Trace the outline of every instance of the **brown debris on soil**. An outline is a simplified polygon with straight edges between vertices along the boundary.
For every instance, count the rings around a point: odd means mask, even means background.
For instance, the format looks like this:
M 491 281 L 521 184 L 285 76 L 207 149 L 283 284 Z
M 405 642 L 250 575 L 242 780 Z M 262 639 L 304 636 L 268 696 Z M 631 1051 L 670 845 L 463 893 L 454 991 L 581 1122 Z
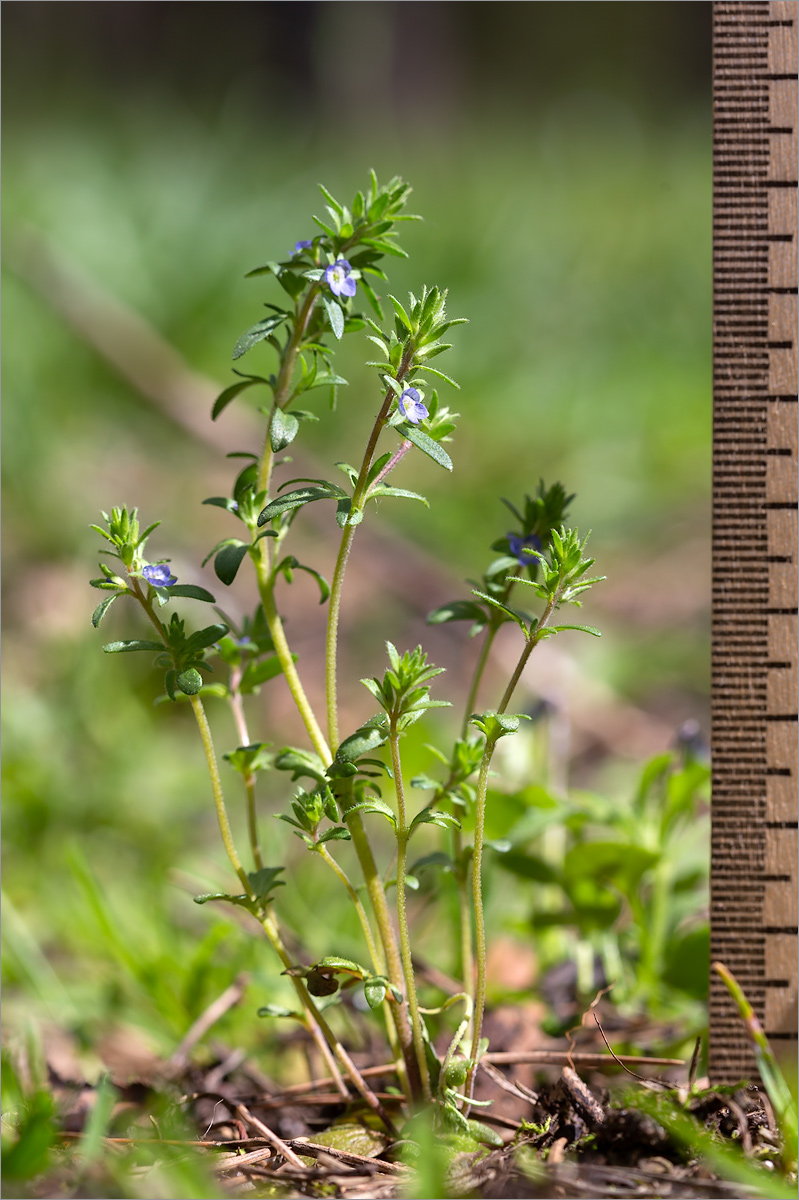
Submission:
M 491 1151 L 453 1154 L 446 1195 L 477 1200 L 507 1200 L 511 1198 L 652 1197 L 740 1200 L 758 1193 L 718 1179 L 703 1161 L 680 1146 L 654 1116 L 631 1102 L 621 1107 L 603 1087 L 589 1086 L 577 1068 L 587 1075 L 601 1061 L 612 1063 L 611 1056 L 573 1052 L 571 1066 L 561 1050 L 518 1051 L 491 1054 L 481 1071 L 481 1094 L 511 1102 L 501 1114 L 498 1104 L 473 1114 L 500 1133 L 506 1145 Z M 279 1196 L 285 1200 L 314 1197 L 338 1200 L 394 1200 L 415 1194 L 412 1168 L 404 1164 L 390 1137 L 366 1118 L 364 1104 L 355 1094 L 349 1106 L 325 1078 L 280 1090 L 236 1054 L 223 1049 L 218 1061 L 203 1069 L 189 1063 L 177 1074 L 174 1060 L 165 1065 L 160 1083 L 120 1083 L 117 1115 L 140 1113 L 143 1137 L 153 1137 L 147 1110 L 156 1090 L 167 1087 L 197 1131 L 196 1140 L 181 1144 L 201 1150 L 219 1182 L 220 1196 Z M 661 1091 L 672 1091 L 703 1128 L 739 1144 L 749 1157 L 779 1161 L 779 1139 L 766 1098 L 753 1086 L 728 1095 L 708 1090 L 689 1096 L 668 1084 L 659 1084 Z M 53 1089 L 60 1097 L 65 1142 L 79 1140 L 92 1105 L 92 1088 L 78 1082 L 67 1083 L 52 1072 Z M 402 1116 L 391 1065 L 363 1068 L 379 1097 L 401 1126 Z M 533 1087 L 529 1064 L 540 1056 L 563 1064 L 555 1081 Z M 137 1138 L 108 1137 L 108 1148 L 123 1153 Z M 631 1059 L 640 1071 L 654 1071 L 657 1060 Z

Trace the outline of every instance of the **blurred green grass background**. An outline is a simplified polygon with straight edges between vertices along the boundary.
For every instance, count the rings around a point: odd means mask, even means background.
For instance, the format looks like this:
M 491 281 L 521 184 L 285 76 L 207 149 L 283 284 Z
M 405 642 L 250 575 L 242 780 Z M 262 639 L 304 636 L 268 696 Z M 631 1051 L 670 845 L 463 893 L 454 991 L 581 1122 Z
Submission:
M 423 464 L 401 481 L 426 492 L 432 509 L 399 506 L 382 514 L 409 546 L 459 578 L 484 568 L 490 542 L 506 530 L 498 495 L 516 498 L 557 477 L 578 494 L 573 511 L 609 581 L 584 615 L 606 635 L 598 645 L 572 647 L 586 673 L 671 731 L 691 717 L 706 724 L 709 685 L 710 223 L 709 4 L 340 3 L 325 4 L 26 4 L 7 12 L 4 87 L 4 687 L 6 1027 L 16 1033 L 32 1020 L 71 1030 L 90 1063 L 120 1025 L 144 1030 L 149 1048 L 168 1054 L 193 1020 L 239 971 L 248 971 L 258 1004 L 282 999 L 272 959 L 225 915 L 193 908 L 189 896 L 226 879 L 198 745 L 186 713 L 151 708 L 155 685 L 142 666 L 105 661 L 89 621 L 97 545 L 87 526 L 114 503 L 138 503 L 145 519 L 165 519 L 154 548 L 197 564 L 220 534 L 198 503 L 228 471 L 220 453 L 191 439 L 70 327 L 32 277 L 24 250 L 31 238 L 142 317 L 198 371 L 227 384 L 232 344 L 273 294 L 243 273 L 311 234 L 319 181 L 345 197 L 364 184 L 368 168 L 409 179 L 423 223 L 404 230 L 409 259 L 392 264 L 391 289 L 400 295 L 426 281 L 450 288 L 450 311 L 469 318 L 444 366 L 463 386 L 449 401 L 461 413 L 451 478 Z M 341 354 L 340 368 L 349 381 L 334 419 L 323 409 L 304 442 L 323 463 L 358 457 L 376 397 L 366 342 L 355 336 Z M 298 868 L 287 913 L 308 954 L 326 951 L 317 913 L 330 913 L 347 954 L 357 929 L 339 896 Z M 248 1004 L 224 1018 L 218 1036 L 250 1047 L 269 1041 Z M 583 781 L 628 787 L 636 765 L 600 759 Z M 272 830 L 275 862 L 287 838 Z M 419 596 L 420 614 L 444 598 Z M 494 902 L 497 923 L 514 906 Z M 259 348 L 245 369 L 268 362 Z M 221 719 L 220 749 L 233 737 Z

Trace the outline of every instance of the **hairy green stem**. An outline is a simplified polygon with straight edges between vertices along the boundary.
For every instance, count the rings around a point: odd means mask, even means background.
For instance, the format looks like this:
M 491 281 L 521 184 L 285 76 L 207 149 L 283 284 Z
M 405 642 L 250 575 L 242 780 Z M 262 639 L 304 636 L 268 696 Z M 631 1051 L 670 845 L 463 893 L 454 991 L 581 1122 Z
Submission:
M 325 844 L 318 846 L 317 852 L 338 877 L 345 887 L 356 909 L 367 946 L 373 970 L 376 975 L 386 975 L 385 959 L 378 949 L 366 911 L 355 888 L 340 865 L 328 851 Z M 400 1045 L 394 1013 L 396 1002 L 386 997 L 383 1006 L 389 1043 L 401 1083 L 407 1092 L 407 1075 Z
M 398 852 L 397 857 L 396 890 L 398 927 L 407 998 L 411 1021 L 414 1045 L 421 1083 L 423 1100 L 428 1101 L 431 1097 L 430 1081 L 414 974 L 406 907 L 406 873 L 408 834 L 407 817 L 398 734 L 396 727 L 392 721 L 390 743 L 398 808 L 398 822 L 396 832 Z
M 475 988 L 472 915 L 469 883 L 470 865 L 462 863 L 462 835 L 460 829 L 455 828 L 452 836 L 453 856 L 457 865 L 455 875 L 458 897 L 459 921 L 459 935 L 461 951 L 461 967 L 465 992 L 473 999 Z M 467 738 L 470 717 L 475 710 L 480 685 L 499 626 L 492 621 L 484 639 L 473 673 L 470 687 L 464 709 L 460 734 L 461 738 Z
M 198 695 L 189 697 L 195 715 L 205 753 L 222 840 L 232 866 L 247 893 L 251 893 L 251 886 L 247 875 L 242 865 L 235 847 L 229 822 L 211 733 L 202 701 Z
M 382 880 L 377 868 L 360 813 L 344 814 L 359 861 L 385 955 L 387 977 L 405 998 L 407 996 L 401 957 Z M 408 1017 L 408 1009 L 404 1003 L 397 1008 L 395 1016 L 398 1037 L 406 1069 L 409 1091 L 409 1099 L 414 1099 L 421 1094 L 421 1078 L 416 1059 L 412 1030 Z
M 474 968 L 472 915 L 470 902 L 469 881 L 469 865 L 463 861 L 462 833 L 460 829 L 453 828 L 453 855 L 456 864 L 455 875 L 458 897 L 459 917 L 459 930 L 461 954 L 461 968 L 465 993 L 473 999 L 475 983 Z
M 486 988 L 486 961 L 487 957 L 484 912 L 482 893 L 482 858 L 485 818 L 485 803 L 490 763 L 496 744 L 496 740 L 487 740 L 480 769 L 476 802 L 472 879 L 477 977 L 474 998 L 474 1007 L 472 1025 L 472 1039 L 470 1057 L 472 1062 L 464 1094 L 471 1097 L 484 1015 Z M 468 1106 L 465 1111 L 468 1116 Z
M 337 660 L 338 634 L 343 580 L 355 532 L 356 526 L 348 524 L 344 529 L 335 566 L 328 603 L 328 617 L 325 653 L 327 728 L 330 745 L 337 748 L 339 742 L 338 704 L 337 695 Z
M 484 837 L 486 796 L 490 763 L 496 746 L 497 739 L 486 739 L 480 770 L 475 810 L 475 827 L 472 872 L 472 890 L 474 911 L 477 977 L 472 1035 L 471 1064 L 465 1093 L 468 1098 L 472 1096 L 485 1005 L 486 983 L 486 950 L 484 913 L 482 893 L 482 857 Z M 505 712 L 518 682 L 533 650 L 540 640 L 558 603 L 560 592 L 559 587 L 549 599 L 541 618 L 528 636 L 516 667 L 496 711 L 501 714 Z M 469 1109 L 468 1103 L 464 1111 L 467 1116 Z
M 255 790 L 256 774 L 250 770 L 243 774 L 243 782 L 247 804 L 247 813 L 248 831 L 255 869 L 260 870 L 264 864 L 258 836 Z M 242 675 L 242 668 L 239 664 L 231 669 L 229 685 L 229 701 L 239 739 L 239 743 L 242 747 L 250 745 L 250 741 L 240 686 Z
M 303 721 L 314 748 L 326 766 L 332 761 L 332 755 L 299 678 L 276 606 L 274 596 L 274 585 L 268 562 L 260 555 L 256 561 L 256 571 L 262 607 L 276 652 L 291 695 Z M 262 539 L 262 544 L 269 539 Z

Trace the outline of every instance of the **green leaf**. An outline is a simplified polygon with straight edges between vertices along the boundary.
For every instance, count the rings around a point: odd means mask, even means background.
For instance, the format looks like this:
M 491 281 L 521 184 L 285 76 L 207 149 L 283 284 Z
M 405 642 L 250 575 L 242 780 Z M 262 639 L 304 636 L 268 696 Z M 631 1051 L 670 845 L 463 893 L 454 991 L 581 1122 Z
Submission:
M 267 505 L 259 515 L 257 524 L 261 526 L 280 513 L 301 507 L 308 503 L 323 499 L 328 499 L 347 496 L 342 489 L 338 488 L 331 484 L 327 484 L 323 487 L 309 487 L 298 489 L 278 497 Z
M 383 310 L 378 297 L 366 278 L 362 276 L 360 284 L 365 295 L 372 309 L 378 317 L 382 320 L 384 316 Z
M 116 591 L 114 594 L 106 598 L 97 606 L 92 615 L 92 625 L 96 628 L 99 626 L 105 614 L 120 593 Z
M 201 673 L 195 668 L 189 668 L 178 673 L 176 679 L 177 687 L 185 694 L 191 696 L 197 695 L 202 687 L 203 682 Z
M 187 584 L 185 585 L 178 584 L 167 587 L 166 590 L 170 596 L 174 597 L 193 598 L 205 602 L 214 603 L 216 598 L 206 589 L 196 585 Z
M 145 640 L 133 639 L 134 640 L 117 641 L 103 645 L 103 652 L 108 653 L 115 653 L 139 651 L 163 651 L 165 647 L 163 643 Z
M 318 839 L 319 843 L 325 843 L 332 840 L 351 840 L 351 834 L 347 829 L 341 826 L 336 826 L 327 830 L 320 835 Z
M 312 751 L 287 747 L 280 751 L 275 760 L 274 764 L 277 769 L 292 772 L 292 782 L 304 777 L 312 778 L 320 783 L 327 783 L 325 768 L 320 757 Z
M 555 883 L 559 882 L 560 877 L 556 869 L 539 856 L 512 850 L 497 857 L 497 864 L 501 867 L 517 877 L 543 883 Z
M 469 722 L 485 734 L 487 741 L 496 742 L 500 737 L 512 734 L 518 731 L 520 719 L 531 720 L 527 714 L 515 714 L 497 713 L 491 709 L 482 714 L 472 714 Z
M 375 499 L 383 496 L 401 498 L 410 498 L 421 502 L 427 507 L 429 507 L 429 503 L 425 497 L 415 492 L 404 489 L 388 486 L 383 484 L 379 484 L 371 489 L 367 498 L 369 500 Z
M 330 970 L 343 972 L 354 975 L 359 978 L 363 978 L 369 974 L 366 968 L 354 961 L 349 959 L 337 956 L 327 956 L 313 965 L 316 969 L 322 971 Z
M 453 872 L 455 864 L 450 856 L 441 851 L 437 851 L 422 857 L 410 867 L 411 873 L 416 874 L 421 870 L 427 868 L 440 868 L 447 872 Z
M 371 814 L 376 814 L 384 816 L 396 830 L 397 823 L 396 816 L 387 803 L 376 797 L 357 802 L 344 812 L 345 820 L 351 815 L 356 813 Z
M 407 252 L 393 242 L 384 239 L 370 238 L 363 238 L 362 243 L 381 253 L 404 258 L 408 257 Z
M 554 633 L 560 632 L 568 630 L 580 631 L 585 632 L 597 637 L 602 636 L 600 631 L 593 627 L 578 625 L 562 625 L 550 627 Z
M 426 619 L 428 624 L 435 624 L 465 620 L 478 621 L 485 625 L 487 618 L 486 614 L 480 605 L 472 601 L 464 600 L 454 600 L 443 605 L 429 613 Z
M 237 540 L 230 540 L 218 553 L 214 561 L 214 570 L 220 581 L 229 586 L 234 580 L 241 564 L 249 549 L 248 544 Z
M 294 301 L 302 294 L 307 286 L 306 280 L 303 274 L 298 274 L 291 270 L 283 269 L 278 277 L 278 281 L 282 287 Z
M 372 1010 L 379 1008 L 385 998 L 386 994 L 387 986 L 385 981 L 376 977 L 365 981 L 364 986 L 364 995 L 369 1006 Z
M 342 741 L 337 750 L 335 757 L 335 762 L 353 763 L 363 756 L 383 745 L 389 736 L 385 720 L 379 725 L 373 725 L 367 724 L 361 727 L 352 735 Z
M 263 319 L 244 333 L 237 342 L 232 355 L 234 360 L 240 358 L 257 343 L 269 337 L 287 318 L 287 314 L 280 312 L 271 315 Z
M 472 589 L 472 594 L 477 596 L 484 600 L 497 610 L 503 613 L 517 624 L 527 635 L 532 617 L 527 613 L 502 603 L 488 594 L 476 589 Z
M 242 746 L 231 752 L 224 753 L 222 757 L 238 772 L 245 775 L 269 768 L 272 764 L 272 757 L 268 750 L 268 743 L 256 743 L 251 745 Z
M 423 369 L 426 373 L 432 374 L 446 382 L 455 389 L 460 390 L 460 385 L 453 379 L 443 372 L 438 369 L 434 369 L 425 362 Z
M 290 575 L 293 570 L 300 570 L 311 575 L 317 581 L 320 592 L 320 604 L 325 602 L 330 594 L 330 588 L 327 582 L 321 574 L 313 568 L 303 565 L 293 556 L 287 556 L 276 568 L 276 572 L 282 572 L 289 583 L 291 580 Z
M 269 1004 L 258 1008 L 256 1015 L 262 1018 L 270 1017 L 281 1018 L 293 1018 L 299 1020 L 304 1020 L 302 1014 L 279 1005 Z
M 335 229 L 314 215 L 312 215 L 312 219 L 324 233 L 328 235 L 331 239 L 335 239 L 337 235 Z
M 413 333 L 413 325 L 405 309 L 398 299 L 396 299 L 393 295 L 389 295 L 389 299 L 399 320 L 408 332 Z
M 339 216 L 342 217 L 344 213 L 344 208 L 333 196 L 324 185 L 318 184 L 319 189 L 325 198 Z
M 410 441 L 438 464 L 449 471 L 453 470 L 453 464 L 451 459 L 444 448 L 421 430 L 407 421 L 396 426 L 397 430 L 406 440 Z
M 439 782 L 426 775 L 420 775 L 413 777 L 410 781 L 410 787 L 421 790 L 438 790 L 440 785 Z
M 293 441 L 299 428 L 299 420 L 293 413 L 285 412 L 279 408 L 275 408 L 270 427 L 270 442 L 273 452 L 277 453 Z
M 259 383 L 264 384 L 268 386 L 268 381 L 262 377 L 258 376 L 249 376 L 240 382 L 233 384 L 227 388 L 216 398 L 212 410 L 212 420 L 215 420 L 234 398 L 247 389 Z
M 343 336 L 345 320 L 343 311 L 338 303 L 324 294 L 322 298 L 327 313 L 331 328 L 336 338 L 340 340 Z
M 228 632 L 228 626 L 224 624 L 213 624 L 194 633 L 185 641 L 185 654 L 191 654 L 196 653 L 217 641 Z
M 264 867 L 254 872 L 248 872 L 248 878 L 254 894 L 257 901 L 262 904 L 266 902 L 272 892 L 276 887 L 284 885 L 284 881 L 278 880 L 277 876 L 284 871 L 283 867 L 272 868 Z
M 271 655 L 266 658 L 258 661 L 249 663 L 242 675 L 240 686 L 240 691 L 244 694 L 249 694 L 262 684 L 282 674 L 282 667 L 278 655 Z M 292 654 L 292 661 L 296 663 L 298 655 Z
M 421 810 L 414 818 L 409 828 L 409 835 L 416 829 L 423 824 L 432 824 L 442 828 L 460 828 L 460 822 L 451 814 L 437 810 L 428 809 Z

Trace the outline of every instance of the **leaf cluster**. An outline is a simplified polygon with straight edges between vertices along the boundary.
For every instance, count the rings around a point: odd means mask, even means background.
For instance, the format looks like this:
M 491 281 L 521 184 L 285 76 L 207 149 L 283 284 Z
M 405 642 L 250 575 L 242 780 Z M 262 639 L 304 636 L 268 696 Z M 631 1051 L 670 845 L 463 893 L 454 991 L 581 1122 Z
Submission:
M 331 840 L 350 840 L 350 832 L 340 823 L 341 814 L 334 794 L 329 784 L 321 784 L 319 788 L 309 793 L 300 788 L 291 799 L 293 815 L 279 814 L 278 818 L 294 827 L 295 835 L 301 839 L 310 850 L 315 851 L 322 845 Z M 324 819 L 334 822 L 331 827 L 319 834 L 319 826 Z
M 256 871 L 247 873 L 247 878 L 250 885 L 250 892 L 242 894 L 214 893 L 202 894 L 194 897 L 194 902 L 201 905 L 211 901 L 223 901 L 239 907 L 243 907 L 258 919 L 262 919 L 273 898 L 274 891 L 285 883 L 277 877 L 284 871 L 284 867 L 263 867 Z
M 380 370 L 387 385 L 392 378 L 396 383 L 404 382 L 406 386 L 415 380 L 416 373 L 423 370 L 440 378 L 454 387 L 459 387 L 449 376 L 429 366 L 429 360 L 451 348 L 451 344 L 441 340 L 453 326 L 468 323 L 466 318 L 448 318 L 446 311 L 447 291 L 434 286 L 429 289 L 425 284 L 419 297 L 410 292 L 407 309 L 394 295 L 388 295 L 395 314 L 394 327 L 387 334 L 369 317 L 366 322 L 372 332 L 368 336 L 381 352 L 383 360 L 366 364 Z
M 495 630 L 508 621 L 513 620 L 525 627 L 532 619 L 529 614 L 511 606 L 509 600 L 521 573 L 534 582 L 538 575 L 541 552 L 550 551 L 554 533 L 562 525 L 574 495 L 567 494 L 561 483 L 557 482 L 548 488 L 542 479 L 534 496 L 526 495 L 523 506 L 517 507 L 506 499 L 501 500 L 518 521 L 518 531 L 511 531 L 492 543 L 491 549 L 501 554 L 489 564 L 479 581 L 470 580 L 475 600 L 456 599 L 438 607 L 427 616 L 428 623 L 437 624 L 455 621 L 471 621 L 469 637 L 475 636 L 487 628 Z
M 428 664 L 426 654 L 420 646 L 400 656 L 393 644 L 387 641 L 386 646 L 390 664 L 381 682 L 376 677 L 360 680 L 377 700 L 387 715 L 393 732 L 402 733 L 431 708 L 449 706 L 448 702 L 430 700 L 428 681 L 444 671 Z
M 559 609 L 564 604 L 581 605 L 578 596 L 605 577 L 584 578 L 595 560 L 586 556 L 585 551 L 588 535 L 581 540 L 577 531 L 562 526 L 560 530 L 552 530 L 548 556 L 540 551 L 530 550 L 540 563 L 542 578 L 538 580 L 516 575 L 507 575 L 506 584 L 519 584 L 532 589 L 537 597 L 546 602 L 548 614 Z M 538 618 L 478 589 L 473 589 L 472 594 L 502 615 L 505 621 L 511 620 L 519 626 L 528 641 L 537 640 L 568 630 L 576 630 L 600 636 L 599 631 L 589 626 L 539 624 Z

